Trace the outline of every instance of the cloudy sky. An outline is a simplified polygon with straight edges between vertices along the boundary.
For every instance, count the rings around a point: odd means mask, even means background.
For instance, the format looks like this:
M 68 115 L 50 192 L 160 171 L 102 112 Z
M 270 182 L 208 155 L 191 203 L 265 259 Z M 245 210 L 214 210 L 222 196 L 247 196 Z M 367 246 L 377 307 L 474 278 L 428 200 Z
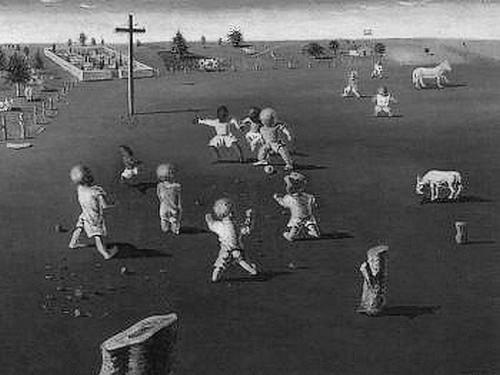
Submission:
M 88 35 L 114 42 L 125 41 L 125 36 L 113 33 L 114 27 L 125 24 L 128 12 L 133 12 L 138 23 L 146 28 L 147 33 L 139 38 L 144 41 L 170 40 L 174 32 L 179 28 L 188 40 L 198 40 L 202 34 L 210 40 L 215 40 L 224 35 L 232 25 L 239 25 L 247 40 L 265 40 L 355 38 L 362 37 L 363 28 L 372 28 L 375 37 L 428 37 L 478 39 L 500 39 L 500 0 L 308 0 L 304 1 L 294 0 L 0 0 L 0 43 L 17 42 L 63 42 L 70 38 L 76 39 L 81 30 Z

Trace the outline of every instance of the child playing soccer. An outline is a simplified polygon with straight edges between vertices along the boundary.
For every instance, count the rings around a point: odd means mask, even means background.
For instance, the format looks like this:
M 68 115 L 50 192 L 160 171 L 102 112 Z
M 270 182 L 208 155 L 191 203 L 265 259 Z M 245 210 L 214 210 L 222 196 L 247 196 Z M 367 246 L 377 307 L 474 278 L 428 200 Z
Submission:
M 229 118 L 229 113 L 226 106 L 220 106 L 217 110 L 217 119 L 203 119 L 196 117 L 193 122 L 196 124 L 206 125 L 214 128 L 217 134 L 210 140 L 208 145 L 214 152 L 218 161 L 220 156 L 219 153 L 219 149 L 223 147 L 231 149 L 232 148 L 236 149 L 240 163 L 244 161 L 242 151 L 237 139 L 231 132 L 231 125 L 238 127 L 237 121 L 233 118 Z
M 139 165 L 142 163 L 134 157 L 134 154 L 130 147 L 125 145 L 120 145 L 119 148 L 124 168 L 120 176 L 120 181 L 129 180 L 138 175 L 139 171 Z
M 245 134 L 245 138 L 249 144 L 251 151 L 254 152 L 257 148 L 263 144 L 263 140 L 260 131 L 262 125 L 259 118 L 260 108 L 255 107 L 251 107 L 249 111 L 248 116 L 240 121 L 239 129 L 241 130 L 242 127 L 248 127 L 249 129 L 247 133 Z
M 241 224 L 236 223 L 234 216 L 234 205 L 232 201 L 226 198 L 220 198 L 214 204 L 213 208 L 215 219 L 210 213 L 206 214 L 205 219 L 209 230 L 218 235 L 220 246 L 218 257 L 215 262 L 212 277 L 212 282 L 218 282 L 223 272 L 232 263 L 236 263 L 239 265 L 251 275 L 257 275 L 257 271 L 255 265 L 247 263 L 244 256 L 242 237 L 250 234 L 252 227 L 252 209 L 247 209 L 244 222 Z
M 375 104 L 374 111 L 374 116 L 378 117 L 381 114 L 385 113 L 387 116 L 391 117 L 393 116 L 392 109 L 388 106 L 392 102 L 397 103 L 396 99 L 392 95 L 388 90 L 386 86 L 381 86 L 378 90 L 377 94 L 372 98 L 372 102 L 376 103 Z
M 70 170 L 70 177 L 73 183 L 77 185 L 78 200 L 80 204 L 82 211 L 78 219 L 75 230 L 74 230 L 69 244 L 69 248 L 74 249 L 87 246 L 79 242 L 79 237 L 84 229 L 89 238 L 94 238 L 96 247 L 99 253 L 107 260 L 112 258 L 119 250 L 115 247 L 107 250 L 103 238 L 107 235 L 107 231 L 104 218 L 104 210 L 112 205 L 108 203 L 106 194 L 102 187 L 94 184 L 94 179 L 89 168 L 81 165 L 77 165 Z
M 284 238 L 289 241 L 293 241 L 298 238 L 302 231 L 305 229 L 308 235 L 316 238 L 320 238 L 320 230 L 314 215 L 313 211 L 316 206 L 316 201 L 314 196 L 304 192 L 306 181 L 305 176 L 297 172 L 293 172 L 284 178 L 286 185 L 287 194 L 283 196 L 274 193 L 274 198 L 278 204 L 290 210 L 291 216 L 286 230 L 283 234 Z
M 383 78 L 383 69 L 382 62 L 380 61 L 376 61 L 378 62 L 375 62 L 371 76 L 372 79 L 376 78 L 381 79 Z
M 163 232 L 171 232 L 177 235 L 180 233 L 181 225 L 182 208 L 181 201 L 181 185 L 174 181 L 174 167 L 170 164 L 160 164 L 157 169 L 158 184 L 157 185 L 157 195 L 160 203 L 159 212 L 161 228 Z
M 347 81 L 347 85 L 344 89 L 342 96 L 344 97 L 348 97 L 353 95 L 357 98 L 361 98 L 361 96 L 358 90 L 358 74 L 357 70 L 352 69 L 349 73 Z
M 293 170 L 293 161 L 285 143 L 279 139 L 279 133 L 283 133 L 287 137 L 289 141 L 292 141 L 292 137 L 290 132 L 284 123 L 278 123 L 276 110 L 270 108 L 265 108 L 260 113 L 259 117 L 263 126 L 259 129 L 262 136 L 263 144 L 258 153 L 258 161 L 253 165 L 257 166 L 269 164 L 268 159 L 271 152 L 274 152 L 279 154 L 285 163 L 285 170 Z

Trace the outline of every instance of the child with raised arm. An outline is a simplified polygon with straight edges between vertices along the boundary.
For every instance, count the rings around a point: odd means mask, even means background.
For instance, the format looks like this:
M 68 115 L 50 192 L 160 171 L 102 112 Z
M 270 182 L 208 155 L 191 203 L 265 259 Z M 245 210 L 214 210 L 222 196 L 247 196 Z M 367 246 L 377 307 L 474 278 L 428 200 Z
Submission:
M 197 117 L 192 121 L 196 124 L 200 124 L 209 126 L 215 128 L 216 135 L 209 141 L 208 145 L 214 152 L 216 156 L 216 160 L 218 161 L 220 156 L 219 153 L 219 149 L 223 147 L 230 149 L 235 149 L 238 155 L 239 161 L 243 162 L 244 160 L 242 151 L 237 139 L 231 132 L 231 126 L 238 128 L 238 122 L 233 118 L 229 118 L 229 112 L 226 106 L 223 105 L 217 108 L 217 119 L 204 119 Z
M 374 112 L 374 116 L 378 117 L 379 116 L 384 113 L 391 118 L 393 115 L 391 107 L 389 106 L 391 102 L 397 103 L 397 101 L 394 97 L 388 90 L 386 86 L 381 86 L 378 90 L 377 94 L 372 98 L 372 102 L 375 103 Z
M 358 86 L 358 74 L 357 70 L 353 69 L 349 72 L 347 82 L 347 86 L 344 88 L 342 96 L 344 97 L 348 97 L 354 95 L 357 99 L 361 98 L 361 94 L 359 93 Z
M 249 145 L 252 152 L 254 152 L 258 147 L 262 146 L 263 142 L 262 134 L 260 132 L 260 128 L 263 127 L 259 117 L 261 110 L 257 107 L 251 107 L 249 111 L 248 116 L 240 121 L 239 129 L 247 126 L 249 130 L 246 132 L 245 137 Z
M 263 126 L 259 129 L 264 143 L 258 152 L 258 161 L 253 164 L 256 166 L 267 165 L 269 164 L 268 159 L 271 152 L 274 152 L 279 154 L 285 163 L 285 170 L 293 170 L 293 161 L 287 146 L 279 137 L 280 133 L 284 134 L 291 143 L 292 137 L 290 132 L 285 123 L 281 122 L 278 122 L 276 110 L 269 108 L 265 108 L 260 113 L 259 117 Z
M 215 219 L 211 213 L 206 214 L 205 219 L 209 230 L 218 235 L 220 246 L 219 254 L 215 262 L 212 277 L 212 282 L 220 281 L 223 271 L 229 267 L 232 263 L 236 263 L 251 275 L 257 275 L 257 270 L 254 264 L 250 264 L 245 260 L 242 239 L 242 237 L 251 233 L 252 227 L 252 210 L 248 209 L 245 213 L 245 221 L 241 224 L 237 224 L 234 211 L 234 204 L 230 199 L 224 198 L 220 198 L 214 204 L 213 208 Z
M 290 210 L 291 215 L 285 231 L 282 236 L 289 241 L 293 241 L 298 238 L 303 230 L 311 237 L 320 238 L 320 230 L 316 219 L 314 215 L 314 209 L 316 206 L 316 201 L 314 196 L 304 192 L 306 181 L 306 177 L 298 172 L 293 172 L 284 177 L 287 194 L 283 196 L 275 193 L 273 197 L 279 205 Z
M 102 187 L 94 184 L 94 179 L 89 168 L 81 165 L 77 165 L 70 170 L 70 177 L 73 183 L 77 185 L 77 190 L 78 200 L 82 210 L 74 230 L 69 244 L 69 248 L 74 249 L 87 246 L 79 242 L 79 238 L 83 230 L 84 230 L 89 238 L 93 238 L 98 252 L 107 260 L 113 257 L 119 250 L 115 247 L 108 250 L 103 240 L 107 235 L 107 230 L 104 217 L 104 210 L 112 206 L 108 201 L 106 193 Z
M 175 171 L 173 164 L 162 164 L 157 167 L 157 176 L 158 180 L 157 189 L 157 194 L 160 204 L 159 211 L 161 230 L 164 232 L 171 232 L 177 235 L 180 234 L 182 213 L 181 194 L 181 185 L 175 181 L 174 177 Z

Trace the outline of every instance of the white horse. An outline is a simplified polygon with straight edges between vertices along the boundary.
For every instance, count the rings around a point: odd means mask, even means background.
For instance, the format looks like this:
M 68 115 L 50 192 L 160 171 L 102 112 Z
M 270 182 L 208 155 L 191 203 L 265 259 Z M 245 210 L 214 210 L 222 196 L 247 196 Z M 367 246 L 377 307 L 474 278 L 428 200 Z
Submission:
M 431 68 L 427 68 L 423 67 L 415 68 L 412 73 L 412 81 L 416 89 L 425 88 L 426 86 L 423 81 L 425 79 L 431 79 L 435 80 L 438 88 L 443 88 L 441 81 L 447 84 L 448 80 L 445 75 L 446 72 L 450 72 L 452 69 L 448 61 L 449 60 L 445 60 L 435 67 Z
M 430 170 L 421 177 L 417 175 L 416 193 L 420 195 L 424 195 L 423 188 L 427 185 L 430 187 L 431 201 L 436 200 L 439 196 L 439 187 L 446 187 L 451 191 L 447 199 L 457 199 L 463 188 L 461 174 L 456 171 L 450 171 Z

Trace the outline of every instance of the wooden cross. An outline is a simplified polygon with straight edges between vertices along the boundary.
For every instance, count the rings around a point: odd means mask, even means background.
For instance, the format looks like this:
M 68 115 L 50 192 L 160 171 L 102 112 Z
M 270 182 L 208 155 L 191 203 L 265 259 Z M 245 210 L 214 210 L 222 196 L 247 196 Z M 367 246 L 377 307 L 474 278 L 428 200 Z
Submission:
M 129 23 L 128 27 L 119 27 L 115 28 L 115 31 L 121 33 L 129 33 L 129 45 L 128 74 L 128 108 L 129 116 L 134 116 L 134 95 L 133 72 L 133 33 L 145 33 L 145 28 L 134 28 L 133 21 L 133 14 L 129 14 Z

